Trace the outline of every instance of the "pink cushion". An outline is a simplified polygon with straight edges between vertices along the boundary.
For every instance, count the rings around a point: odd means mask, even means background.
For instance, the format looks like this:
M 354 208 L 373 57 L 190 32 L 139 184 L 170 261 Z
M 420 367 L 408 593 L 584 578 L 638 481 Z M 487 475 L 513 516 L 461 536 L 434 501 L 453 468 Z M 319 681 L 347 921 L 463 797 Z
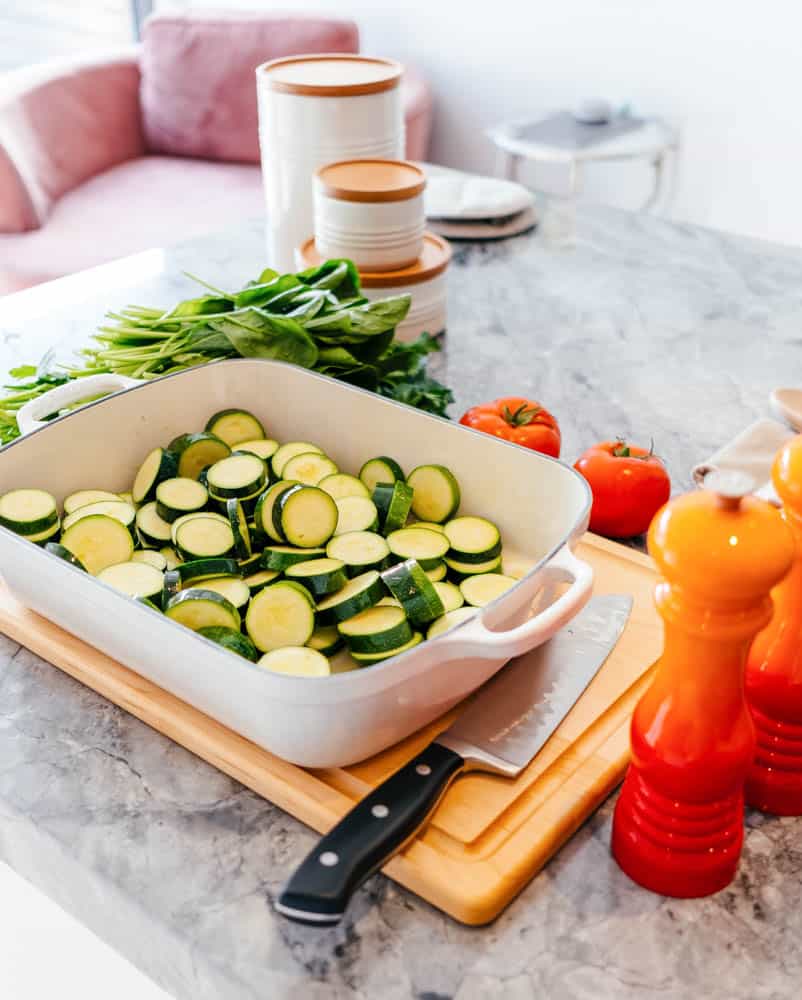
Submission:
M 257 166 L 214 163 L 146 155 L 103 172 L 58 200 L 44 228 L 20 235 L 0 236 L 0 293 L 53 278 L 151 247 L 169 245 L 204 233 L 232 227 L 238 220 L 264 212 L 264 199 L 260 170 Z
M 432 122 L 432 102 L 430 89 L 426 81 L 407 65 L 402 80 L 402 98 L 404 107 L 406 139 L 406 158 L 410 160 L 426 160 L 427 156 Z
M 358 52 L 358 27 L 350 21 L 252 11 L 233 13 L 194 10 L 190 13 L 155 15 L 146 21 L 143 38 L 141 102 L 146 143 L 149 151 L 193 157 L 251 163 L 259 163 L 255 68 L 265 61 L 283 56 L 311 52 Z
M 20 233 L 37 227 L 38 219 L 27 190 L 16 167 L 4 150 L 0 145 L 0 233 Z

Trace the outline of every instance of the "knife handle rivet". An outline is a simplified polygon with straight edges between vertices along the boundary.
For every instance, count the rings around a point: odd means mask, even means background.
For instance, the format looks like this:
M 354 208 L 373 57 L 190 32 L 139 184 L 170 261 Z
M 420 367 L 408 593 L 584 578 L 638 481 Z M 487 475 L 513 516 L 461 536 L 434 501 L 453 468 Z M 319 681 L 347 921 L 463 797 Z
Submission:
M 389 810 L 387 806 L 383 804 L 375 804 L 371 809 L 371 814 L 376 818 L 386 818 L 389 814 Z
M 423 776 L 427 776 L 431 774 L 431 769 L 429 765 L 423 763 L 416 765 L 415 770 L 417 774 Z
M 335 852 L 327 851 L 320 854 L 319 861 L 324 867 L 334 867 L 339 861 L 339 857 Z

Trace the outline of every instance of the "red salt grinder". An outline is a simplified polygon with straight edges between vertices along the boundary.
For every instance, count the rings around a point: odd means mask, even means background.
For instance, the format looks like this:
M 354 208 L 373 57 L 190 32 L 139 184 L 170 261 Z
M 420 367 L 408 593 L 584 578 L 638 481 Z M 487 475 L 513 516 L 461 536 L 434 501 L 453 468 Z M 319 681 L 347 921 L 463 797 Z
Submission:
M 802 815 L 802 434 L 783 446 L 775 460 L 772 476 L 776 491 L 783 503 L 783 516 L 796 541 L 796 557 L 790 573 L 772 592 L 776 612 L 768 626 L 756 637 L 748 655 L 746 671 L 746 694 L 756 733 L 756 756 L 747 780 L 745 792 L 747 804 L 762 811 L 782 815 Z
M 770 619 L 772 607 L 769 592 L 789 570 L 794 556 L 793 538 L 776 507 L 748 494 L 755 482 L 739 473 L 713 472 L 705 478 L 705 489 L 677 497 L 658 512 L 649 530 L 648 547 L 662 574 L 655 591 L 656 606 L 664 620 L 664 648 L 650 685 L 636 707 L 631 726 L 632 758 L 614 814 L 612 850 L 619 865 L 634 881 L 653 891 L 676 897 L 695 897 L 711 894 L 728 885 L 735 873 L 743 841 L 744 784 L 755 750 L 754 732 L 744 694 L 744 666 L 751 641 Z

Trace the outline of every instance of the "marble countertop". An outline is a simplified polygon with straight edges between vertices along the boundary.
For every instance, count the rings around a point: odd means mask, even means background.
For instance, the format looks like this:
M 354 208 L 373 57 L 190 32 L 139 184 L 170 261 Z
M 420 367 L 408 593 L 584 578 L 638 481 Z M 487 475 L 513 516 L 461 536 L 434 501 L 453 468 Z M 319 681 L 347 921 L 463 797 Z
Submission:
M 606 802 L 497 921 L 484 929 L 464 928 L 379 875 L 365 884 L 342 926 L 321 932 L 275 918 L 270 902 L 315 839 L 305 827 L 7 639 L 0 637 L 0 855 L 179 999 L 227 1000 L 347 998 L 351 1000 L 526 1000 L 534 996 L 561 998 L 769 1000 L 798 997 L 802 971 L 802 820 L 749 815 L 743 860 L 735 882 L 716 896 L 699 901 L 671 901 L 638 889 L 617 868 L 608 850 L 613 799 Z M 511 392 L 539 397 L 560 416 L 567 460 L 598 438 L 620 435 L 655 444 L 680 489 L 689 485 L 689 468 L 767 410 L 767 392 L 797 369 L 802 339 L 802 252 L 599 208 L 549 210 L 537 233 L 494 244 L 457 244 L 449 282 L 449 334 L 432 370 L 456 389 L 455 416 L 473 401 Z M 107 308 L 132 301 L 166 306 L 193 289 L 182 269 L 231 287 L 256 275 L 264 264 L 262 222 L 256 220 L 229 233 L 142 255 L 0 301 L 0 368 L 37 358 L 57 340 L 63 352 L 86 341 Z

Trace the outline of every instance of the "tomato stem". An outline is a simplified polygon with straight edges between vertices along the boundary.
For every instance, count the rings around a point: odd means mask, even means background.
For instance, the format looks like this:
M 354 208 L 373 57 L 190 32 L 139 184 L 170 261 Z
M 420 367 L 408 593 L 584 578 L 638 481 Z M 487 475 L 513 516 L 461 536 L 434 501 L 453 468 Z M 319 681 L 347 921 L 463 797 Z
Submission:
M 505 404 L 502 414 L 504 420 L 513 427 L 526 426 L 530 424 L 538 412 L 540 412 L 540 407 L 527 407 L 527 403 L 523 403 L 512 412 Z

